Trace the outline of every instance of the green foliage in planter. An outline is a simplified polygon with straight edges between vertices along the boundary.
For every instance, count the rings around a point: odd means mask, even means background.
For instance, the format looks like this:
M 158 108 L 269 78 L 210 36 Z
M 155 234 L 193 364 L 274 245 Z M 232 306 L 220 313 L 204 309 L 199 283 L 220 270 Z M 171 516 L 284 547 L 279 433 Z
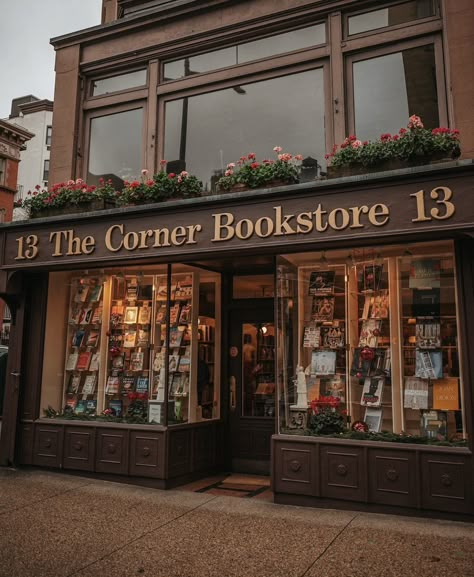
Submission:
M 224 176 L 219 179 L 218 183 L 219 189 L 229 191 L 238 184 L 253 188 L 263 187 L 277 181 L 290 184 L 299 182 L 299 178 L 301 155 L 292 155 L 287 153 L 283 153 L 281 147 L 277 146 L 273 149 L 277 156 L 276 160 L 265 159 L 260 162 L 256 160 L 256 153 L 250 153 L 246 156 L 242 156 L 236 164 L 232 162 L 228 164 Z
M 202 196 L 202 182 L 195 177 L 183 171 L 179 174 L 171 173 L 167 174 L 164 170 L 167 161 L 161 161 L 161 171 L 149 178 L 147 169 L 142 170 L 142 174 L 141 179 L 130 182 L 125 182 L 125 187 L 117 197 L 117 203 L 120 205 L 142 204 L 160 202 L 176 198 L 184 199 Z
M 388 161 L 395 160 L 410 164 L 423 164 L 433 160 L 444 158 L 450 158 L 454 159 L 460 156 L 461 152 L 459 140 L 459 131 L 442 127 L 431 130 L 425 129 L 420 118 L 414 115 L 410 117 L 407 129 L 401 128 L 398 134 L 393 135 L 387 134 L 382 134 L 379 140 L 362 142 L 353 135 L 346 138 L 339 148 L 335 145 L 331 153 L 325 155 L 326 160 L 330 161 L 332 167 L 360 166 L 371 167 L 382 165 Z
M 326 433 L 320 432 L 316 432 L 312 429 L 308 427 L 304 434 L 311 436 L 319 436 L 331 438 L 335 438 L 355 440 L 403 443 L 442 446 L 467 447 L 467 441 L 463 439 L 441 440 L 419 435 L 411 435 L 404 433 L 399 434 L 386 431 L 378 432 L 364 432 L 360 431 L 346 430 L 339 432 L 330 432 Z
M 307 425 L 309 433 L 315 435 L 326 435 L 343 433 L 346 429 L 347 421 L 347 415 L 345 410 L 339 411 L 340 399 L 336 397 L 327 397 L 321 396 L 317 399 L 311 401 L 310 412 L 308 416 Z
M 69 206 L 84 206 L 99 201 L 107 200 L 114 202 L 117 194 L 112 184 L 111 180 L 105 181 L 100 178 L 99 186 L 89 185 L 81 179 L 77 179 L 76 181 L 72 180 L 55 184 L 49 189 L 40 187 L 38 184 L 33 191 L 29 191 L 27 196 L 21 206 L 28 210 L 29 214 L 32 215 L 47 211 L 52 208 L 61 208 Z

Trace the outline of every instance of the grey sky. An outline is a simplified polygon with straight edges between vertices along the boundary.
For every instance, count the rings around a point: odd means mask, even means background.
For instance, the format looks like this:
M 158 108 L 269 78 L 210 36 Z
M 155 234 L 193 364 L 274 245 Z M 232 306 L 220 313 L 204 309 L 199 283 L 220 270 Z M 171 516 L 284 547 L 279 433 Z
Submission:
M 54 95 L 54 65 L 55 55 L 53 47 L 49 43 L 50 38 L 100 24 L 102 0 L 0 0 L 0 118 L 5 118 L 9 115 L 12 98 L 32 94 L 40 98 L 48 98 L 52 100 Z

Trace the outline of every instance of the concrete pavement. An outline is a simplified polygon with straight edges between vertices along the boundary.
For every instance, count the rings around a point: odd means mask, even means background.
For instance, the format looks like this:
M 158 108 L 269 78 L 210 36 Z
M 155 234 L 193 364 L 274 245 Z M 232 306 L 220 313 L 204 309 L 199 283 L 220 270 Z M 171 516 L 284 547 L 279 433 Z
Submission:
M 354 512 L 304 508 L 276 505 L 265 500 L 238 498 L 179 490 L 163 491 L 44 471 L 0 469 L 0 577 L 9 577 L 360 577 L 474 577 L 474 526 L 463 523 Z

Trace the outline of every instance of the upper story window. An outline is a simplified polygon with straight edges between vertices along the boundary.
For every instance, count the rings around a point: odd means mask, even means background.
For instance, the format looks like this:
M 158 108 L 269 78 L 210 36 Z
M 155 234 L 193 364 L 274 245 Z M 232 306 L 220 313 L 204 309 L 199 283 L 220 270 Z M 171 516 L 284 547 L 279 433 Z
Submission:
M 0 158 L 0 186 L 4 186 L 5 185 L 6 175 L 6 162 L 7 162 L 5 158 Z
M 194 74 L 201 73 L 256 60 L 326 43 L 326 28 L 324 22 L 312 26 L 271 36 L 194 56 L 169 62 L 164 65 L 164 81 L 173 80 Z
M 131 181 L 139 177 L 142 166 L 142 142 L 143 108 L 137 108 L 131 110 L 93 117 L 90 122 L 90 134 L 87 183 L 98 185 L 100 177 L 106 180 L 112 180 L 113 185 L 119 190 L 123 185 L 123 181 L 127 180 Z
M 91 95 L 94 96 L 102 95 L 146 85 L 147 79 L 147 73 L 145 69 L 143 69 L 105 78 L 93 80 L 91 84 Z
M 51 146 L 52 136 L 52 126 L 47 126 L 46 129 L 46 135 L 45 142 L 46 146 Z
M 49 179 L 50 161 L 51 160 L 47 159 L 45 161 L 44 159 L 43 176 L 43 180 L 46 184 L 47 183 Z
M 120 12 L 121 16 L 127 16 L 135 14 L 148 9 L 168 4 L 175 3 L 177 0 L 119 0 L 119 4 Z
M 436 15 L 435 5 L 433 0 L 411 0 L 411 1 L 366 12 L 348 17 L 347 24 L 347 31 L 348 35 L 353 35 L 365 32 L 406 23 Z

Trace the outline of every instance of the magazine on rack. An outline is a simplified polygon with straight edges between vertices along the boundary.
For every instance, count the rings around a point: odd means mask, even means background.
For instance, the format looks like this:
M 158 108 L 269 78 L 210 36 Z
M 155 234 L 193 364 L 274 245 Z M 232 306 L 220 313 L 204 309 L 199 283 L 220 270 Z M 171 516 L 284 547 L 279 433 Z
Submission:
M 310 273 L 309 288 L 308 295 L 326 295 L 334 293 L 335 271 L 333 270 L 327 270 L 323 271 L 321 270 L 319 271 L 314 271 Z
M 416 289 L 425 289 L 440 288 L 440 259 L 419 259 L 417 260 L 413 260 L 410 267 L 409 288 Z
M 82 389 L 81 394 L 85 396 L 94 394 L 97 381 L 97 376 L 95 375 L 87 375 L 84 381 L 84 384 Z
M 361 288 L 363 292 L 373 292 L 378 290 L 380 285 L 383 271 L 383 265 L 367 264 L 363 268 L 363 280 Z
M 405 377 L 404 396 L 404 407 L 412 409 L 428 409 L 428 398 L 429 392 L 428 385 L 428 381 L 414 377 Z
M 440 379 L 443 377 L 442 352 L 429 350 L 416 349 L 415 374 L 416 377 L 421 378 Z
M 318 375 L 331 375 L 335 374 L 336 370 L 336 351 L 313 351 L 312 355 L 311 364 L 311 373 Z
M 375 407 L 367 407 L 365 411 L 364 421 L 369 426 L 369 431 L 376 432 L 380 432 L 381 428 L 382 420 L 383 409 Z
M 314 296 L 312 303 L 312 310 L 311 317 L 313 321 L 325 322 L 332 321 L 334 316 L 334 309 L 335 297 L 320 297 Z
M 369 377 L 364 380 L 364 383 L 361 400 L 360 404 L 364 406 L 381 406 L 382 400 L 382 395 L 384 383 L 384 377 Z
M 371 319 L 363 320 L 360 332 L 358 347 L 369 347 L 373 348 L 377 347 L 379 337 L 381 332 L 382 322 L 381 320 Z
M 441 326 L 439 321 L 424 319 L 419 319 L 416 324 L 416 347 L 423 349 L 436 349 L 441 347 Z
M 318 348 L 320 344 L 320 328 L 316 326 L 307 326 L 304 328 L 303 343 L 303 348 Z
M 345 327 L 336 322 L 333 326 L 327 327 L 321 327 L 320 332 L 320 346 L 323 348 L 328 348 L 335 349 L 344 348 L 345 344 Z

